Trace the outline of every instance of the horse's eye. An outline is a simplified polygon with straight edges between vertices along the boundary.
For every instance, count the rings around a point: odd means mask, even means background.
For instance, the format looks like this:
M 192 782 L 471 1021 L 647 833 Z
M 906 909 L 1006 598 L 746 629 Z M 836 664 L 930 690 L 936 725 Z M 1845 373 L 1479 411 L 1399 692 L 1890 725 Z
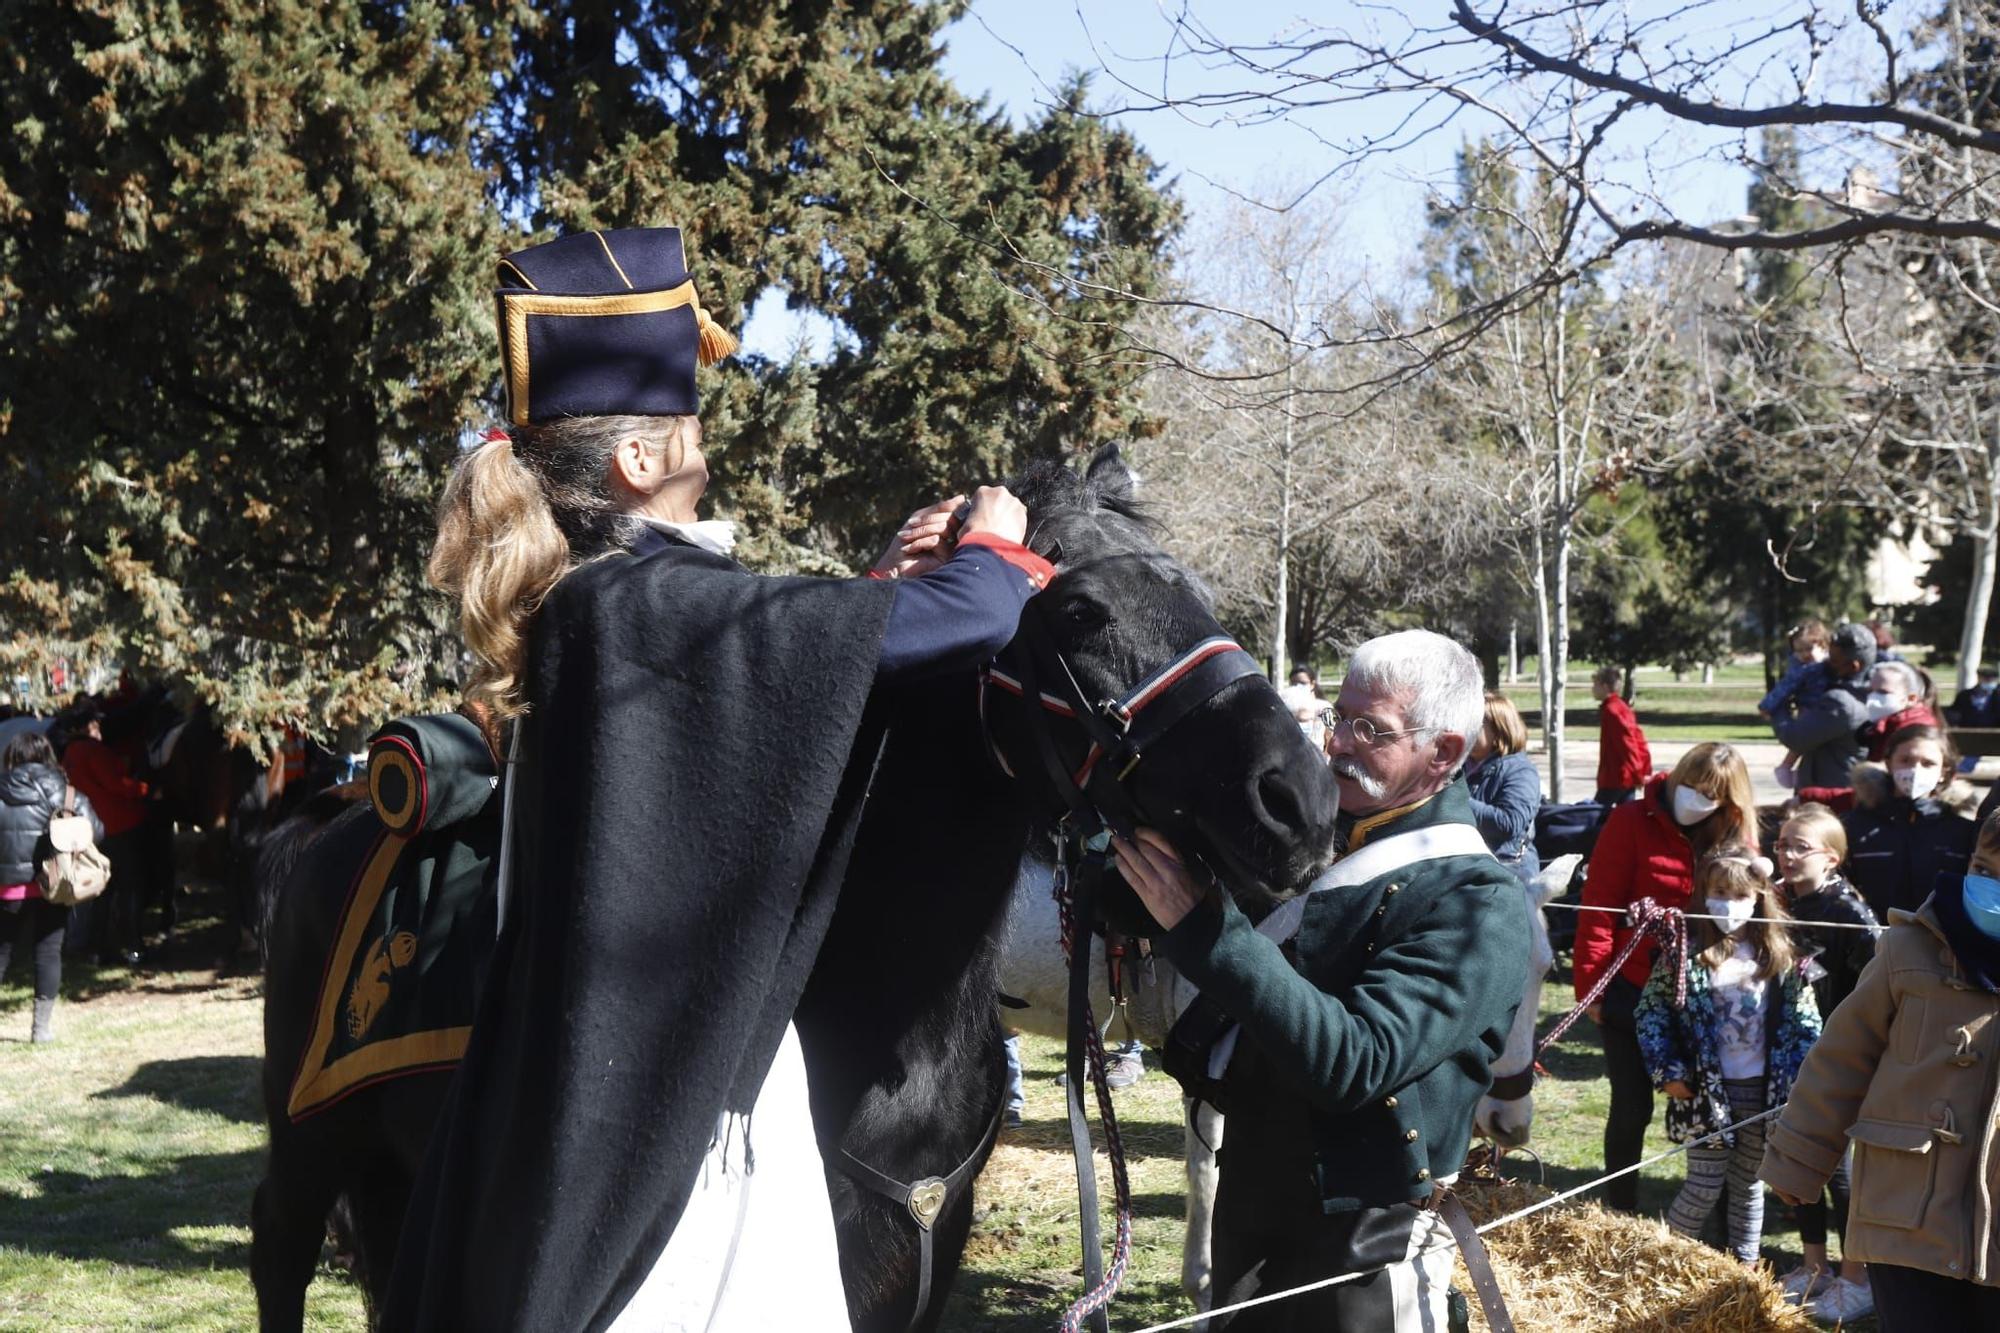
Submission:
M 1102 606 L 1085 598 L 1075 597 L 1064 602 L 1060 608 L 1061 613 L 1066 621 L 1077 628 L 1092 629 L 1104 625 L 1108 619 L 1108 611 Z

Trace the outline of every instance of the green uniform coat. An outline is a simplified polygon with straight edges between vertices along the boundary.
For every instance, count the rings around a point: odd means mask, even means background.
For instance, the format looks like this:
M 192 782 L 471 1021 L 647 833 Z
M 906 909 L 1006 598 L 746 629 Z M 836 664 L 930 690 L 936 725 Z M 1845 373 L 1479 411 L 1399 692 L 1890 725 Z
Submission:
M 1276 1094 L 1295 1093 L 1304 1100 L 1310 1163 L 1324 1214 L 1423 1200 L 1433 1192 L 1433 1180 L 1459 1171 L 1469 1143 L 1474 1109 L 1491 1082 L 1490 1063 L 1501 1054 L 1527 979 L 1531 934 L 1520 880 L 1489 855 L 1459 855 L 1418 862 L 1356 885 L 1310 894 L 1297 936 L 1283 947 L 1264 935 L 1225 895 L 1212 894 L 1164 936 L 1162 947 L 1177 968 L 1242 1026 L 1237 1064 L 1251 1046 L 1249 1068 L 1267 1075 Z M 1341 816 L 1342 843 L 1350 853 L 1377 839 L 1445 823 L 1474 824 L 1466 786 L 1460 777 L 1422 804 L 1358 819 Z

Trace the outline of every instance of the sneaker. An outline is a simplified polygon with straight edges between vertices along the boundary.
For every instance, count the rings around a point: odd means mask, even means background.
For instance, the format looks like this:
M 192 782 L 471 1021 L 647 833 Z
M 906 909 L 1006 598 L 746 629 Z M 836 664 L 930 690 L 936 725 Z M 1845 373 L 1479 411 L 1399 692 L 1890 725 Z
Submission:
M 1111 1064 L 1106 1075 L 1106 1085 L 1112 1089 L 1122 1089 L 1134 1085 L 1144 1077 L 1145 1068 L 1142 1056 L 1136 1052 L 1120 1054 Z
M 1801 1305 L 1807 1302 L 1816 1294 L 1828 1290 L 1837 1277 L 1827 1269 L 1810 1267 L 1802 1264 L 1781 1279 L 1780 1284 L 1788 1304 Z
M 1844 1326 L 1873 1314 L 1875 1307 L 1870 1287 L 1865 1283 L 1856 1283 L 1838 1277 L 1806 1306 L 1807 1313 L 1816 1321 Z

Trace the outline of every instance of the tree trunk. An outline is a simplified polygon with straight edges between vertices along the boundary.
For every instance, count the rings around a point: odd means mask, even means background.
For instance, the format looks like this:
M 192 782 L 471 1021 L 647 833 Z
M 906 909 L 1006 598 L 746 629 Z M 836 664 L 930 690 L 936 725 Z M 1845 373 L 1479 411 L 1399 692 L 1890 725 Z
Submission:
M 1286 624 L 1287 620 L 1288 562 L 1283 549 L 1283 539 L 1281 535 L 1277 564 L 1273 629 L 1270 650 L 1270 678 L 1274 685 L 1281 687 L 1286 683 L 1287 675 L 1285 660 L 1287 645 Z
M 1564 715 L 1569 644 L 1569 575 L 1571 536 L 1569 523 L 1559 519 L 1554 530 L 1553 586 L 1550 596 L 1553 626 L 1549 671 L 1549 711 L 1546 730 L 1550 772 L 1550 800 L 1558 803 L 1565 800 L 1564 761 Z
M 1538 656 L 1537 673 L 1545 747 L 1553 757 L 1552 734 L 1550 730 L 1553 702 L 1550 666 L 1552 651 L 1552 628 L 1550 615 L 1548 581 L 1542 532 L 1538 523 L 1535 530 L 1533 545 L 1533 589 L 1535 601 Z M 1551 793 L 1556 790 L 1556 767 L 1551 762 Z
M 1272 626 L 1270 678 L 1275 686 L 1282 687 L 1289 676 L 1285 660 L 1288 644 L 1287 621 L 1289 605 L 1288 573 L 1291 531 L 1290 514 L 1293 497 L 1293 455 L 1295 422 L 1292 396 L 1293 370 L 1287 363 L 1285 413 L 1280 460 L 1280 487 L 1274 599 Z
M 1975 684 L 1977 670 L 1981 660 L 1995 581 L 1996 553 L 2000 548 L 1995 536 L 2000 534 L 2000 487 L 1995 484 L 1996 466 L 2000 466 L 2000 436 L 1995 436 L 1987 444 L 1984 503 L 1980 527 L 1975 531 L 1971 582 L 1967 593 L 1958 655 L 1957 680 L 1959 690 L 1969 689 Z
M 1518 682 L 1520 668 L 1518 618 L 1510 618 L 1508 634 L 1508 647 L 1507 664 L 1505 680 L 1510 685 Z

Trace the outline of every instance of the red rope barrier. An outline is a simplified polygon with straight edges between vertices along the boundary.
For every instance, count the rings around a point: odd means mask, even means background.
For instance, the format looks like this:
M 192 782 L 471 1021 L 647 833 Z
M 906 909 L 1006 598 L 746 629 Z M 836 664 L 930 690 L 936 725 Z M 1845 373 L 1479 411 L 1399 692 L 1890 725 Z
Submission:
M 1111 1301 L 1121 1284 L 1130 1258 L 1132 1223 L 1129 1182 L 1124 1152 L 1107 1076 L 1105 1052 L 1091 1006 L 1086 1001 L 1086 1064 L 1099 1109 L 1112 1175 L 1116 1208 L 1116 1230 L 1112 1258 L 1098 1287 L 1083 1294 L 1062 1316 L 1061 1333 L 1079 1333 L 1084 1319 Z M 1059 868 L 1054 889 L 1058 907 L 1064 959 L 1071 959 L 1076 931 L 1067 876 Z M 1099 1227 L 1100 1218 L 1079 1218 L 1081 1227 Z M 1085 925 L 1081 948 L 1089 948 L 1091 934 Z
M 1642 897 L 1626 908 L 1626 923 L 1633 930 L 1624 946 L 1577 1005 L 1557 1023 L 1537 1045 L 1535 1053 L 1537 1059 L 1569 1030 L 1591 1005 L 1596 1004 L 1612 981 L 1646 938 L 1656 936 L 1672 961 L 1676 978 L 1675 1006 L 1684 1008 L 1686 1001 L 1686 963 L 1688 950 L 1685 919 L 1681 909 L 1662 906 L 1650 897 Z

